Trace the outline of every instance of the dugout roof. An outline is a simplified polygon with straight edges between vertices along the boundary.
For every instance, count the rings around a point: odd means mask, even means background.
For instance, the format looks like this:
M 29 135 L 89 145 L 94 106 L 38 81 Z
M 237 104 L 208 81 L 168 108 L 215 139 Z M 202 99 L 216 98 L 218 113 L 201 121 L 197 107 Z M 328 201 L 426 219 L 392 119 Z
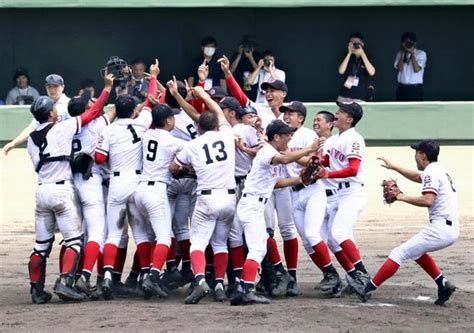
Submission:
M 0 0 L 0 8 L 151 8 L 149 7 L 174 8 L 209 7 L 219 7 L 223 8 L 230 7 L 287 7 L 291 8 L 300 7 L 337 7 L 390 6 L 441 6 L 464 5 L 474 5 L 474 0 L 338 0 L 236 0 Z

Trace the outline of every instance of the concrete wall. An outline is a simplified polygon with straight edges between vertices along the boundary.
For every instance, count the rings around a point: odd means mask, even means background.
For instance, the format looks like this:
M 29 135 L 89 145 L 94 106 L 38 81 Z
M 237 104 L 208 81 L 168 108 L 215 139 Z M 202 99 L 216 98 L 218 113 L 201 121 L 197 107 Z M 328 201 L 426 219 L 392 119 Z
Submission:
M 43 93 L 43 80 L 47 74 L 55 72 L 64 76 L 68 95 L 76 94 L 81 78 L 90 77 L 100 82 L 99 69 L 111 55 L 118 55 L 130 61 L 134 58 L 141 57 L 150 62 L 157 56 L 161 61 L 163 82 L 173 74 L 183 77 L 188 71 L 191 60 L 199 54 L 199 44 L 202 36 L 213 34 L 219 41 L 219 53 L 230 55 L 234 52 L 243 34 L 254 34 L 260 43 L 259 50 L 270 49 L 276 54 L 277 66 L 287 71 L 287 82 L 290 88 L 289 99 L 320 102 L 334 100 L 341 84 L 337 69 L 345 51 L 348 34 L 360 30 L 366 37 L 366 48 L 378 72 L 373 81 L 376 88 L 376 101 L 393 101 L 396 84 L 396 73 L 393 67 L 394 56 L 399 46 L 399 39 L 402 32 L 411 30 L 417 32 L 420 47 L 428 52 L 428 63 L 425 75 L 425 100 L 474 100 L 472 80 L 474 69 L 471 56 L 474 52 L 473 26 L 474 6 L 450 7 L 430 7 L 395 7 L 293 8 L 267 9 L 263 8 L 133 9 L 0 9 L 0 98 L 4 97 L 13 84 L 11 77 L 15 68 L 22 65 L 28 68 L 33 80 L 32 84 Z

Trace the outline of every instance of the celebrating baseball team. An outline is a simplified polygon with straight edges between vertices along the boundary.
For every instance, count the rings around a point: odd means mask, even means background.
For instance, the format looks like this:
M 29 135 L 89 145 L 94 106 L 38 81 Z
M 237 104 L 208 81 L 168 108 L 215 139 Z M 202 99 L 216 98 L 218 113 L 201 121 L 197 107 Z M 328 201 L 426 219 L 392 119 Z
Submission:
M 228 302 L 232 305 L 269 304 L 271 299 L 300 296 L 297 279 L 299 237 L 308 256 L 324 276 L 317 288 L 330 297 L 357 296 L 363 303 L 409 259 L 413 260 L 436 282 L 438 293 L 435 304 L 444 305 L 457 288 L 446 279 L 429 253 L 452 245 L 459 238 L 459 220 L 455 185 L 446 170 L 437 162 L 440 148 L 435 141 L 425 140 L 413 145 L 417 170 L 410 170 L 380 156 L 381 166 L 422 185 L 420 196 L 404 194 L 393 179 L 384 181 L 382 190 L 386 203 L 403 202 L 428 209 L 429 219 L 425 228 L 392 251 L 377 272 L 371 276 L 364 265 L 363 256 L 353 235 L 353 228 L 367 203 L 365 188 L 365 141 L 356 129 L 363 116 L 362 106 L 354 102 L 339 103 L 335 114 L 323 110 L 315 115 L 312 130 L 303 126 L 308 112 L 302 101 L 284 102 L 289 87 L 282 81 L 265 82 L 260 87 L 265 93 L 266 105 L 250 102 L 232 75 L 227 57 L 219 60 L 230 94 L 219 87 L 203 90 L 209 69 L 203 63 L 198 70 L 199 83 L 194 87 L 173 78 L 163 85 L 157 79 L 160 73 L 158 59 L 149 69 L 147 98 L 141 105 L 130 95 L 118 94 L 113 107 L 104 109 L 109 97 L 129 76 L 130 68 L 124 60 L 112 56 L 103 69 L 104 88 L 97 100 L 92 101 L 87 92 L 71 99 L 67 105 L 57 105 L 48 95 L 37 98 L 31 106 L 33 132 L 29 134 L 27 146 L 37 177 L 35 220 L 36 240 L 29 261 L 32 303 L 45 304 L 53 297 L 45 288 L 46 264 L 58 229 L 61 234 L 60 273 L 53 291 L 63 301 L 109 300 L 122 297 L 168 298 L 176 288 L 188 287 L 184 304 L 196 304 L 209 294 L 218 302 Z M 122 282 L 122 273 L 127 255 L 129 227 L 136 246 L 129 276 Z M 277 222 L 282 239 L 284 262 L 274 237 Z M 92 287 L 91 275 L 96 265 L 97 283 Z M 342 268 L 338 270 L 332 261 L 330 251 Z

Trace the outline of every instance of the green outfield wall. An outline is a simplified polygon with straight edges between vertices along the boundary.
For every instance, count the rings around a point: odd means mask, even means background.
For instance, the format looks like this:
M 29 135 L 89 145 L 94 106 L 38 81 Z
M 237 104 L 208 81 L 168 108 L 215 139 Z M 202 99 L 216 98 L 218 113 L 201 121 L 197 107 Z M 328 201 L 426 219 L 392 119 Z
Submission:
M 421 103 L 363 103 L 364 115 L 357 127 L 367 141 L 369 145 L 397 145 L 404 142 L 414 141 L 427 138 L 431 138 L 443 142 L 455 144 L 474 144 L 474 102 L 425 102 Z M 10 107 L 3 105 L 0 109 L 0 141 L 4 143 L 12 139 L 26 126 L 30 123 L 32 118 L 28 108 L 23 106 Z M 305 125 L 311 128 L 314 116 L 319 111 L 326 110 L 334 113 L 338 109 L 334 103 L 305 103 L 308 109 Z

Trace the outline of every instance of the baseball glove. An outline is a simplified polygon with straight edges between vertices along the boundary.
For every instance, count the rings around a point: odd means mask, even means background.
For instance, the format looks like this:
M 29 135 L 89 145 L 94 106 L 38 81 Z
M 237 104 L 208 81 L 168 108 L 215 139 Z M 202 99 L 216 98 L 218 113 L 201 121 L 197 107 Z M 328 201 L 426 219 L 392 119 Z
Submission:
M 382 184 L 381 185 L 383 188 L 383 192 L 384 202 L 388 204 L 390 204 L 396 201 L 397 199 L 397 195 L 401 193 L 403 193 L 399 188 L 397 183 L 396 180 L 390 179 L 386 180 L 383 180 Z
M 71 164 L 73 174 L 74 173 L 81 173 L 83 176 L 83 180 L 87 180 L 91 177 L 92 171 L 93 162 L 94 162 L 93 158 L 89 155 L 85 153 L 79 153 L 77 157 L 73 160 Z
M 308 185 L 313 181 L 317 180 L 318 178 L 316 176 L 323 167 L 322 168 L 321 160 L 319 156 L 311 156 L 311 157 L 306 167 L 302 169 L 300 175 L 302 182 L 304 185 Z

